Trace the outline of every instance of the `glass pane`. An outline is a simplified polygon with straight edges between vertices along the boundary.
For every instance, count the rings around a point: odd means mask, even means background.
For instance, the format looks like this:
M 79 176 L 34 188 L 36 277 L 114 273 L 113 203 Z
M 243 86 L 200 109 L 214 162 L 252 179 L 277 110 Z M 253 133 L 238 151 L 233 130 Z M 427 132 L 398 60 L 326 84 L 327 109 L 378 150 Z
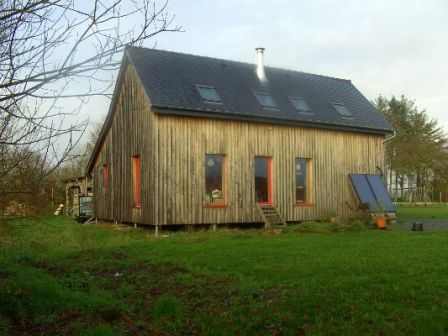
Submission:
M 269 95 L 265 94 L 255 93 L 257 94 L 255 94 L 257 98 L 261 105 L 262 105 L 265 107 L 274 107 L 276 106 L 273 100 Z
M 332 105 L 337 112 L 341 115 L 345 117 L 353 117 L 352 113 L 348 110 L 346 106 L 341 104 L 332 104 Z
M 212 204 L 220 204 L 224 203 L 223 177 L 223 155 L 212 155 L 208 154 L 205 158 L 205 179 L 206 193 L 207 201 Z
M 270 201 L 269 198 L 269 158 L 255 158 L 255 194 L 256 202 L 261 203 L 267 203 Z
M 291 103 L 292 103 L 297 110 L 304 112 L 311 112 L 311 110 L 307 104 L 306 103 L 304 99 L 298 98 L 290 98 Z
M 221 101 L 221 100 L 218 94 L 215 89 L 215 88 L 212 87 L 198 86 L 197 87 L 202 98 L 202 99 L 212 101 Z
M 307 194 L 307 159 L 300 158 L 296 158 L 295 162 L 296 176 L 296 201 L 299 202 L 306 202 L 307 200 L 306 196 Z

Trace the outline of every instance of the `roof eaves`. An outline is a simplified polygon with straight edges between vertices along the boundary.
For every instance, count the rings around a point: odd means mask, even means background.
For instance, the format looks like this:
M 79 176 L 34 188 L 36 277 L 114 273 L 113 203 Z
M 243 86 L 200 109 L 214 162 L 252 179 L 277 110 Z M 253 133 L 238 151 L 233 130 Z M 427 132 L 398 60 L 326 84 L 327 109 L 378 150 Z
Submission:
M 301 126 L 305 127 L 346 131 L 385 135 L 393 132 L 393 129 L 387 129 L 371 127 L 364 127 L 353 125 L 343 125 L 326 121 L 317 121 L 295 120 L 284 118 L 277 118 L 256 116 L 248 114 L 238 114 L 231 112 L 222 111 L 218 112 L 214 110 L 197 109 L 161 106 L 152 105 L 152 108 L 154 112 L 167 115 L 180 115 L 198 117 L 229 120 L 258 122 L 283 125 Z

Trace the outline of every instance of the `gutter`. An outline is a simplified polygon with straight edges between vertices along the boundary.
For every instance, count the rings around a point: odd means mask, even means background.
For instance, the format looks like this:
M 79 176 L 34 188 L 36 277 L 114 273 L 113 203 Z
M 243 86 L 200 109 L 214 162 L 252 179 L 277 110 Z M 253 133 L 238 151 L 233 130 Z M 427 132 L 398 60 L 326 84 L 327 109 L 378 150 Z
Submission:
M 390 137 L 383 140 L 382 143 L 383 144 L 386 142 L 391 140 L 396 137 L 396 132 L 394 129 L 393 133 L 394 134 Z

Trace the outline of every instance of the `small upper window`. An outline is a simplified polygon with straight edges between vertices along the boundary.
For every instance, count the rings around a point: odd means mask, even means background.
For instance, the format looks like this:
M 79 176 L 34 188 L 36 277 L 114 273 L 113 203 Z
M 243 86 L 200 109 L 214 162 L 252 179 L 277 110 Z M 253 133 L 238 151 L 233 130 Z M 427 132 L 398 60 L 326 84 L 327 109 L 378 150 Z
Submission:
M 276 106 L 275 102 L 274 101 L 270 95 L 265 93 L 254 93 L 256 97 L 260 104 L 264 107 L 271 108 L 275 108 Z
M 300 98 L 293 97 L 289 97 L 289 99 L 295 108 L 296 109 L 301 112 L 311 112 L 311 110 L 309 106 L 307 104 L 304 99 Z
M 331 104 L 333 107 L 341 116 L 349 118 L 353 118 L 353 114 L 349 111 L 345 105 L 338 103 L 331 103 Z
M 206 101 L 217 102 L 222 102 L 222 101 L 215 88 L 211 86 L 200 85 L 196 85 L 196 87 L 198 90 L 200 94 L 202 99 Z

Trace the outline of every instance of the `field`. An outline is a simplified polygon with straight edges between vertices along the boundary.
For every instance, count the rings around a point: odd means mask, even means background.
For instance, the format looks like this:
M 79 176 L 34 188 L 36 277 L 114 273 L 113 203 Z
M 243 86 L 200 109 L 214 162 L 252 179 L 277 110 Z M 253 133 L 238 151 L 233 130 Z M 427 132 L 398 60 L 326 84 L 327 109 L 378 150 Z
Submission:
M 328 224 L 314 225 L 310 223 L 289 227 L 281 235 L 268 235 L 260 230 L 219 230 L 215 232 L 179 232 L 155 239 L 151 230 L 115 227 L 103 225 L 83 226 L 65 217 L 17 220 L 0 224 L 0 334 L 25 335 L 141 335 L 177 335 L 189 334 L 212 335 L 313 335 L 317 334 L 410 335 L 414 334 L 433 335 L 448 334 L 448 232 L 408 232 L 364 230 L 357 226 L 338 226 L 336 230 Z
M 397 215 L 402 219 L 410 219 L 408 218 L 417 219 L 448 219 L 448 204 L 435 204 L 433 205 L 397 205 Z

